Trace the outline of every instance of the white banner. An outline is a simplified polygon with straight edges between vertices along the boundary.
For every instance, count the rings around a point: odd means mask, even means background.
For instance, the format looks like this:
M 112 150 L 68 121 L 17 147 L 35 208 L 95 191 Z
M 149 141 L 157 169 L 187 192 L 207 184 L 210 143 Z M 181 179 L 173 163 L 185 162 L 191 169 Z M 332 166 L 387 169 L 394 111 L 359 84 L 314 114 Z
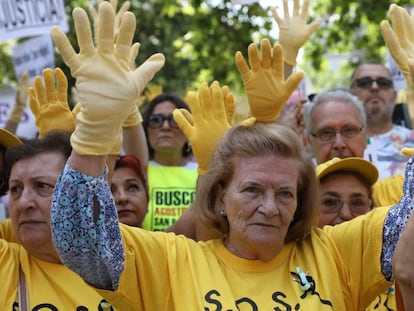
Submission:
M 0 0 L 0 41 L 8 39 L 26 37 L 49 34 L 52 26 L 57 24 L 65 33 L 69 30 L 66 18 L 64 2 L 63 0 Z
M 25 109 L 18 127 L 16 134 L 18 137 L 27 138 L 35 138 L 37 133 L 37 128 L 35 124 L 35 118 L 30 109 L 28 104 Z M 16 92 L 14 88 L 9 88 L 0 90 L 0 127 L 4 128 L 9 115 L 14 105 Z
M 37 37 L 26 41 L 18 45 L 13 48 L 13 53 L 12 58 L 14 66 L 15 72 L 16 77 L 20 77 L 23 72 L 28 71 L 30 78 L 34 78 L 36 76 L 42 76 L 42 70 L 48 67 L 53 69 L 55 66 L 55 58 L 54 47 L 50 36 L 43 36 L 41 37 Z

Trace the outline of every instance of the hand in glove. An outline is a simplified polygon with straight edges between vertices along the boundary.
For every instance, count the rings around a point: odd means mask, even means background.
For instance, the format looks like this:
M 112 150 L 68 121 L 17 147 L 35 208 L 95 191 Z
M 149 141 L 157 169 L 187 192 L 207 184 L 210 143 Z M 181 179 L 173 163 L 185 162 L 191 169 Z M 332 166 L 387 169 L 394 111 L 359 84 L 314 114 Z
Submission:
M 11 122 L 12 121 L 16 123 L 19 123 L 21 119 L 23 113 L 28 99 L 29 79 L 29 75 L 28 72 L 24 72 L 20 77 L 17 88 L 16 92 L 15 103 L 11 112 L 8 118 Z
M 118 36 L 121 21 L 122 15 L 129 10 L 130 6 L 130 2 L 129 1 L 125 1 L 122 5 L 118 12 L 116 11 L 118 3 L 118 0 L 110 0 L 109 2 L 112 7 L 112 8 L 116 15 L 115 17 L 114 28 L 114 33 L 116 38 Z M 99 33 L 99 23 L 98 12 L 95 8 L 91 2 L 89 5 L 89 11 L 91 18 L 92 16 L 94 32 L 95 34 Z M 97 0 L 97 5 L 99 8 L 99 5 L 105 0 Z M 94 38 L 97 39 L 97 37 Z
M 281 44 L 275 44 L 272 50 L 269 40 L 263 39 L 261 42 L 261 57 L 259 51 L 256 45 L 252 43 L 248 48 L 248 54 L 250 69 L 240 51 L 237 51 L 235 57 L 237 67 L 242 77 L 249 104 L 251 118 L 252 117 L 256 118 L 256 121 L 265 122 L 272 122 L 277 119 L 286 102 L 292 93 L 299 85 L 303 77 L 303 73 L 299 72 L 292 74 L 285 82 L 284 77 L 283 50 Z
M 187 109 L 175 109 L 173 113 L 174 119 L 179 127 L 190 142 L 196 159 L 198 163 L 198 172 L 201 176 L 205 173 L 213 153 L 219 140 L 231 126 L 227 118 L 225 106 L 225 101 L 230 107 L 232 100 L 234 106 L 234 96 L 226 90 L 221 89 L 219 84 L 216 80 L 210 87 L 205 83 L 202 84 L 198 93 L 194 92 L 189 92 L 186 98 L 191 110 L 191 114 Z
M 60 68 L 56 68 L 55 71 L 57 84 L 55 89 L 55 82 L 53 70 L 48 68 L 43 71 L 44 82 L 45 86 L 43 87 L 41 77 L 37 76 L 34 81 L 34 87 L 29 88 L 30 96 L 30 107 L 35 117 L 35 122 L 39 132 L 39 137 L 43 137 L 48 132 L 52 130 L 63 130 L 71 132 L 75 129 L 75 113 L 70 110 L 67 100 L 67 90 L 68 84 L 66 76 Z
M 393 30 L 388 21 L 382 21 L 380 24 L 380 28 L 385 42 L 400 71 L 404 74 L 407 84 L 410 88 L 414 88 L 414 15 L 410 16 L 405 9 L 395 4 L 390 5 L 389 13 L 393 26 Z
M 165 60 L 163 54 L 154 54 L 135 70 L 131 70 L 130 65 L 131 45 L 136 25 L 135 16 L 130 12 L 125 12 L 121 17 L 119 33 L 115 42 L 114 33 L 115 14 L 111 5 L 106 2 L 102 2 L 99 7 L 98 17 L 99 21 L 99 30 L 96 48 L 93 41 L 88 18 L 85 11 L 80 8 L 74 8 L 73 15 L 80 53 L 76 54 L 67 37 L 58 27 L 52 27 L 52 37 L 57 48 L 76 81 L 81 106 L 77 118 L 76 128 L 71 137 L 72 148 L 79 154 L 96 155 L 113 154 L 121 150 L 121 139 L 122 127 L 127 118 L 131 113 L 136 100 L 140 95 L 148 81 L 152 79 L 155 73 L 159 71 L 164 64 Z
M 284 50 L 284 62 L 292 66 L 296 65 L 296 60 L 299 50 L 310 37 L 319 27 L 322 21 L 320 18 L 315 20 L 308 25 L 306 21 L 308 13 L 309 0 L 304 0 L 301 13 L 300 8 L 299 0 L 294 0 L 294 7 L 292 16 L 289 15 L 288 0 L 283 0 L 284 14 L 284 19 L 281 18 L 274 7 L 271 8 L 272 14 L 279 27 L 279 42 L 282 46 Z

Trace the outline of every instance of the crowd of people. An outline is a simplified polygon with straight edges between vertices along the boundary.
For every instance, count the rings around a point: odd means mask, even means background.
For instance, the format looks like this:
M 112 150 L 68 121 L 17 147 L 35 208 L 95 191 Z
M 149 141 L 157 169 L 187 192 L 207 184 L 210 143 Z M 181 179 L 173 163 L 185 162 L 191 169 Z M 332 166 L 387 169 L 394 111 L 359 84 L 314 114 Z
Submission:
M 141 115 L 138 101 L 146 85 L 164 65 L 164 56 L 157 52 L 137 67 L 130 64 L 139 50 L 133 39 L 137 21 L 126 4 L 117 12 L 117 1 L 99 1 L 99 9 L 92 9 L 93 25 L 83 9 L 75 8 L 73 14 L 79 49 L 77 54 L 59 26 L 52 29 L 53 42 L 76 81 L 80 102 L 71 109 L 67 99 L 67 80 L 61 68 L 45 69 L 29 88 L 26 75 L 21 78 L 15 104 L 8 127 L 0 130 L 0 194 L 8 196 L 8 218 L 0 222 L 0 277 L 6 282 L 0 294 L 0 309 L 38 310 L 45 308 L 56 310 L 304 310 L 411 310 L 414 279 L 414 220 L 411 216 L 414 204 L 414 131 L 392 123 L 392 116 L 397 96 L 389 69 L 379 62 L 369 61 L 359 64 L 351 76 L 349 87 L 323 91 L 308 101 L 297 93 L 304 73 L 293 71 L 299 50 L 317 29 L 321 20 L 306 23 L 309 0 L 295 0 L 293 14 L 289 15 L 287 0 L 284 19 L 273 9 L 273 15 L 281 30 L 279 43 L 273 45 L 266 39 L 249 45 L 246 58 L 240 50 L 234 54 L 249 106 L 249 116 L 234 125 L 235 98 L 228 88 L 215 81 L 187 94 L 185 101 L 175 94 L 164 93 L 152 98 Z M 414 42 L 409 31 L 414 32 L 414 21 L 404 8 L 391 4 L 389 13 L 392 25 L 385 20 L 380 26 L 385 42 L 410 87 L 414 88 Z M 39 138 L 22 140 L 14 135 L 27 97 L 39 131 Z

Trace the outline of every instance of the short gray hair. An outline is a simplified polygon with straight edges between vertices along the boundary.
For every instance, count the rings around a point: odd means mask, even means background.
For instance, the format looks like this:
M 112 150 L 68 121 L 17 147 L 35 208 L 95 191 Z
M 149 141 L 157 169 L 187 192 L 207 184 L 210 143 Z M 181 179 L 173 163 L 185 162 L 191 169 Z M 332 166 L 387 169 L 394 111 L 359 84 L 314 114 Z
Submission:
M 310 134 L 313 130 L 313 125 L 311 122 L 311 118 L 313 110 L 319 105 L 326 102 L 330 101 L 334 101 L 352 105 L 356 107 L 359 113 L 361 125 L 364 129 L 366 127 L 367 119 L 364 107 L 362 103 L 357 96 L 352 95 L 349 91 L 345 90 L 332 90 L 321 93 L 314 97 L 312 101 L 305 104 L 304 107 L 304 120 L 306 129 Z

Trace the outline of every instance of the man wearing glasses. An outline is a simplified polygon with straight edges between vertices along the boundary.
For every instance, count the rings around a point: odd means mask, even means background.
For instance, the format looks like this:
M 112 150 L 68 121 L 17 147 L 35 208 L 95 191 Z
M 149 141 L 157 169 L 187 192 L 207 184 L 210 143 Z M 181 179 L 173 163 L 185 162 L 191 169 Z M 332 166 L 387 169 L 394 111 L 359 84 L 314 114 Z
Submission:
M 314 97 L 313 100 L 305 105 L 304 118 L 307 135 L 313 155 L 318 164 L 323 163 L 335 157 L 339 158 L 356 157 L 363 157 L 367 139 L 366 128 L 366 114 L 362 102 L 355 96 L 345 90 L 334 90 L 321 93 Z
M 367 123 L 366 132 L 368 136 L 368 145 L 365 151 L 364 157 L 374 163 L 377 167 L 380 173 L 380 178 L 404 173 L 405 165 L 408 158 L 400 153 L 402 147 L 414 147 L 414 131 L 399 125 L 393 124 L 392 119 L 393 112 L 397 96 L 397 92 L 394 88 L 390 71 L 383 64 L 376 62 L 366 62 L 358 66 L 352 75 L 350 88 L 351 92 L 359 98 L 363 103 L 367 118 Z

